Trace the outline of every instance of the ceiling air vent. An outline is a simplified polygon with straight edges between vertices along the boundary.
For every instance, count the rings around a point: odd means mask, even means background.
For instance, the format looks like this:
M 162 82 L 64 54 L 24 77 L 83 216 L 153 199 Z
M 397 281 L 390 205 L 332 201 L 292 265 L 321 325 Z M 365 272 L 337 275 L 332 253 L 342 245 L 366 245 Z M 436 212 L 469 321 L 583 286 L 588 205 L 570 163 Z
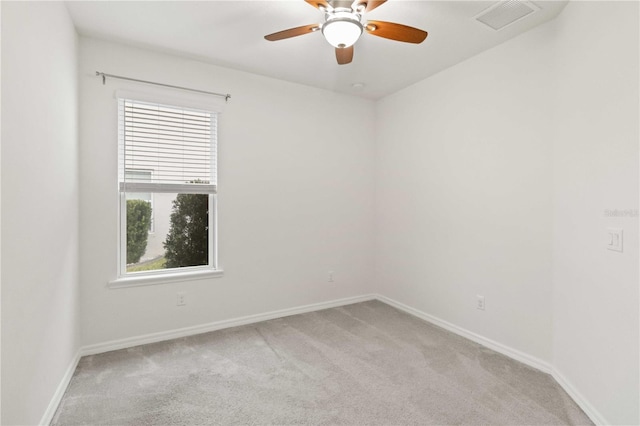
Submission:
M 539 9 L 536 5 L 529 1 L 507 0 L 509 1 L 500 1 L 483 11 L 475 17 L 475 19 L 493 29 L 497 31 L 502 29 L 539 10 Z

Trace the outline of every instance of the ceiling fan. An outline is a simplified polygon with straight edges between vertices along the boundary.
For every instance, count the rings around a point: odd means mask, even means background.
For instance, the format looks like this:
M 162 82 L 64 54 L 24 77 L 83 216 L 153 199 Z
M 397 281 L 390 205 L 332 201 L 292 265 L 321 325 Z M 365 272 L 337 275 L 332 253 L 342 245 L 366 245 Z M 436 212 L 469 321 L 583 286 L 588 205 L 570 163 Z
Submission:
M 352 62 L 354 51 L 354 45 L 364 31 L 370 34 L 389 39 L 398 41 L 418 44 L 425 40 L 428 32 L 405 25 L 390 22 L 370 20 L 363 20 L 363 16 L 386 2 L 388 0 L 304 0 L 309 4 L 322 11 L 325 15 L 325 22 L 318 24 L 306 25 L 281 31 L 265 36 L 267 41 L 276 41 L 315 32 L 321 31 L 327 41 L 334 47 L 338 64 L 343 65 Z

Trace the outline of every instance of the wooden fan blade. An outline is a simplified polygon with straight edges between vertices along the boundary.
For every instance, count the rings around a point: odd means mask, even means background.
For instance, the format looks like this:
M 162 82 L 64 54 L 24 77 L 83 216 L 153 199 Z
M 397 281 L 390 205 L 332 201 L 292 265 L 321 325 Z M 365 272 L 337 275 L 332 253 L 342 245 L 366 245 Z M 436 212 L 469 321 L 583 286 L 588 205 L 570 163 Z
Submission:
M 321 9 L 327 10 L 331 10 L 332 8 L 330 4 L 325 0 L 305 0 L 307 3 L 318 9 L 323 10 Z
M 365 12 L 369 12 L 380 6 L 386 2 L 388 0 L 368 0 L 370 1 L 365 1 L 366 5 L 366 9 Z
M 337 48 L 335 49 L 336 57 L 338 64 L 341 65 L 347 64 L 351 63 L 353 59 L 354 49 L 353 44 L 352 46 L 344 48 Z
M 389 39 L 398 41 L 418 44 L 424 41 L 428 34 L 427 32 L 419 29 L 404 25 L 390 22 L 380 21 L 368 21 L 366 27 L 366 31 L 370 34 Z
M 313 32 L 319 29 L 320 27 L 317 23 L 312 25 L 307 25 L 299 27 L 289 29 L 278 32 L 265 36 L 264 38 L 269 41 L 276 41 L 306 34 Z

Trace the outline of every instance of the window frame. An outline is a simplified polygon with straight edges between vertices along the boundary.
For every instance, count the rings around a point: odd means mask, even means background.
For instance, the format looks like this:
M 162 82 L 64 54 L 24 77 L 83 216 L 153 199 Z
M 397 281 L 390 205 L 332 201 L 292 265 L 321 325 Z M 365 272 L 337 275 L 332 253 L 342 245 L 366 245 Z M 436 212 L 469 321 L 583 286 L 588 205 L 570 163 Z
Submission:
M 217 186 L 216 181 L 216 192 L 206 194 L 208 198 L 208 225 L 209 229 L 208 244 L 208 265 L 203 265 L 147 271 L 126 272 L 126 245 L 127 241 L 126 230 L 126 196 L 127 192 L 120 189 L 121 179 L 121 174 L 126 174 L 127 170 L 120 160 L 120 151 L 123 122 L 118 111 L 117 123 L 118 131 L 118 155 L 117 178 L 118 216 L 117 273 L 116 278 L 107 284 L 111 288 L 153 285 L 173 282 L 197 280 L 223 276 L 223 271 L 218 264 L 218 241 Z M 211 139 L 212 147 L 214 151 L 212 159 L 216 162 L 212 171 L 212 177 L 217 167 L 217 127 L 221 108 L 218 102 L 211 107 L 210 98 L 206 100 L 180 97 L 162 95 L 158 96 L 117 91 L 115 95 L 118 110 L 121 100 L 127 100 L 154 103 L 175 108 L 191 109 L 209 112 L 216 125 L 216 132 L 215 139 Z M 149 191 L 152 199 L 157 192 Z

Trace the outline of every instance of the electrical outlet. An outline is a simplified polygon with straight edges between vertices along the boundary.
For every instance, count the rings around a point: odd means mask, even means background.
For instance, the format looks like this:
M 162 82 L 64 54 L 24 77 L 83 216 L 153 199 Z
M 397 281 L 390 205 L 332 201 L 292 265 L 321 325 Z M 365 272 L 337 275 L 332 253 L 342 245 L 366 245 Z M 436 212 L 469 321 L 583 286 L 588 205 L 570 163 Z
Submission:
M 333 271 L 329 271 L 328 274 L 328 282 L 334 282 L 334 273 Z
M 478 295 L 477 296 L 477 306 L 476 304 L 477 309 L 481 310 L 485 310 L 485 300 L 484 296 Z
M 607 249 L 610 250 L 621 252 L 623 251 L 623 230 L 614 228 L 607 228 L 608 237 L 607 238 Z
M 179 306 L 185 306 L 186 304 L 186 294 L 183 292 L 178 292 L 177 294 L 176 305 Z

